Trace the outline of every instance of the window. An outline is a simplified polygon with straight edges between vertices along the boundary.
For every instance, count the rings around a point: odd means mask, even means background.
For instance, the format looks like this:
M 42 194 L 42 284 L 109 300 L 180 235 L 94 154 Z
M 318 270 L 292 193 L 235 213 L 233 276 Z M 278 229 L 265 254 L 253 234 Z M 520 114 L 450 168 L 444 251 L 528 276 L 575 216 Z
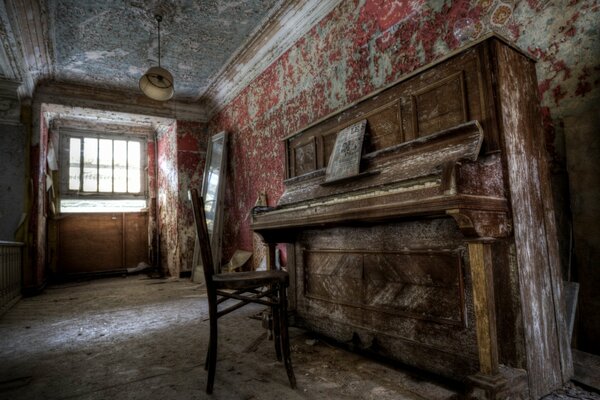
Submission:
M 117 135 L 111 136 L 98 133 L 67 131 L 61 135 L 61 212 L 115 211 L 132 210 L 138 210 L 146 206 L 146 139 L 134 136 Z

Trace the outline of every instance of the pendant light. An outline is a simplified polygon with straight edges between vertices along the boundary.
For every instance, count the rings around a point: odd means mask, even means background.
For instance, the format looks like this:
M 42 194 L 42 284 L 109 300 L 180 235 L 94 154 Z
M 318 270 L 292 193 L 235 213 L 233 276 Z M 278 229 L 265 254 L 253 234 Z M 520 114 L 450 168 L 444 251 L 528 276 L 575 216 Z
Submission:
M 162 20 L 162 15 L 156 15 L 155 18 L 158 23 L 158 66 L 151 67 L 147 71 L 141 78 L 139 82 L 139 87 L 146 96 L 157 101 L 165 101 L 171 99 L 174 93 L 173 76 L 169 71 L 161 67 L 160 63 L 161 59 L 160 34 L 160 24 Z

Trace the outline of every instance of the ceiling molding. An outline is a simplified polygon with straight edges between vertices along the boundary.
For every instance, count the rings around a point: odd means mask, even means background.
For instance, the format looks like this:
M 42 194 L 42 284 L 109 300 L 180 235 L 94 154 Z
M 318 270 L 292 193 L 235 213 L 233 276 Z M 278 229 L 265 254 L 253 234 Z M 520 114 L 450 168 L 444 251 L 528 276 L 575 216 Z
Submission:
M 67 106 L 114 112 L 119 112 L 184 120 L 207 122 L 207 117 L 205 111 L 198 102 L 185 102 L 177 101 L 159 102 L 148 98 L 140 93 L 110 89 L 105 89 L 94 87 L 64 83 L 47 82 L 38 84 L 33 100 L 37 104 L 62 104 Z
M 15 53 L 21 54 L 20 48 L 16 41 L 5 6 L 5 2 L 1 1 L 0 4 L 0 23 L 2 27 L 0 31 L 0 73 L 2 77 L 11 80 L 20 81 L 22 78 L 24 69 L 20 58 Z
M 301 38 L 324 17 L 330 13 L 342 0 L 290 0 L 268 17 L 260 28 L 246 43 L 241 46 L 240 51 L 232 56 L 225 66 L 212 81 L 205 93 L 201 97 L 201 101 L 205 106 L 208 118 L 212 117 L 233 99 L 257 77 Z
M 0 97 L 5 98 L 18 100 L 17 91 L 20 85 L 20 82 L 7 79 L 0 79 Z
M 22 53 L 22 57 L 24 64 L 24 68 L 23 85 L 20 89 L 20 97 L 32 97 L 37 80 L 48 79 L 53 76 L 53 52 L 52 47 L 49 41 L 48 14 L 46 6 L 46 2 L 38 0 L 5 0 L 6 10 L 13 33 L 20 39 L 18 47 Z
M 105 89 L 75 83 L 59 82 L 56 75 L 56 56 L 49 8 L 46 0 L 5 0 L 0 2 L 0 21 L 4 29 L 0 29 L 0 75 L 21 83 L 18 90 L 19 99 L 38 103 L 63 103 L 70 105 L 112 111 L 126 110 L 132 113 L 195 121 L 206 122 L 234 98 L 339 4 L 342 0 L 279 0 L 247 40 L 229 59 L 223 68 L 212 78 L 206 91 L 201 91 L 195 99 L 159 103 L 144 97 L 139 92 L 122 89 Z
M 17 90 L 21 83 L 9 80 L 0 79 L 0 124 L 6 124 L 15 125 L 20 123 L 20 103 L 17 94 Z
M 93 110 L 75 107 L 67 107 L 60 105 L 47 105 L 44 109 L 45 118 L 49 121 L 50 129 L 58 131 L 65 130 L 72 130 L 109 133 L 147 136 L 152 137 L 158 126 L 165 125 L 171 125 L 175 120 L 162 118 L 148 118 L 144 116 L 121 113 L 100 112 L 97 110 Z

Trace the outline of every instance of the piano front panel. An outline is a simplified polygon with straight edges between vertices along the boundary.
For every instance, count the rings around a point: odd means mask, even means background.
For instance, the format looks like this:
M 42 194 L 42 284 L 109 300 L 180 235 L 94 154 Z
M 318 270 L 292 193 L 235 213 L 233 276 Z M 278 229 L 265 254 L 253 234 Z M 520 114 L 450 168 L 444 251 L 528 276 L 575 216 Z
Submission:
M 361 102 L 340 113 L 294 135 L 285 141 L 287 150 L 291 158 L 312 139 L 316 145 L 315 153 L 321 155 L 317 163 L 306 164 L 299 168 L 292 163 L 288 166 L 286 177 L 293 178 L 326 167 L 337 132 L 363 119 L 368 120 L 364 146 L 364 153 L 377 151 L 453 127 L 471 120 L 477 120 L 481 123 L 485 135 L 484 148 L 485 153 L 498 151 L 497 129 L 492 109 L 487 104 L 485 91 L 489 90 L 483 79 L 487 73 L 483 48 L 473 48 L 449 60 L 414 77 L 410 77 L 377 95 Z
M 304 231 L 296 243 L 295 264 L 297 320 L 311 329 L 344 342 L 348 342 L 367 350 L 371 349 L 408 363 L 449 376 L 457 369 L 467 373 L 477 369 L 477 350 L 473 320 L 473 307 L 465 245 L 453 220 L 445 218 L 405 223 L 378 224 Z M 436 362 L 437 354 L 445 360 L 441 365 Z M 402 351 L 397 353 L 394 349 L 402 342 Z

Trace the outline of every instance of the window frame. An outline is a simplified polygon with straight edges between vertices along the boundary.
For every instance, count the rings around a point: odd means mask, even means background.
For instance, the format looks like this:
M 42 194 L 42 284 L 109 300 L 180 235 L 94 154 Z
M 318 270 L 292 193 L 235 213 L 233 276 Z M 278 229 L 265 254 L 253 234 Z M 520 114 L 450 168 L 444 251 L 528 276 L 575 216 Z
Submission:
M 60 199 L 80 199 L 84 198 L 89 199 L 105 200 L 148 199 L 148 170 L 147 137 L 141 135 L 118 133 L 110 133 L 94 131 L 69 129 L 61 130 L 59 137 L 60 157 L 59 173 L 60 179 Z M 133 141 L 140 143 L 140 193 L 109 192 L 87 192 L 69 189 L 70 149 L 70 138 L 80 138 L 83 143 L 84 138 Z

